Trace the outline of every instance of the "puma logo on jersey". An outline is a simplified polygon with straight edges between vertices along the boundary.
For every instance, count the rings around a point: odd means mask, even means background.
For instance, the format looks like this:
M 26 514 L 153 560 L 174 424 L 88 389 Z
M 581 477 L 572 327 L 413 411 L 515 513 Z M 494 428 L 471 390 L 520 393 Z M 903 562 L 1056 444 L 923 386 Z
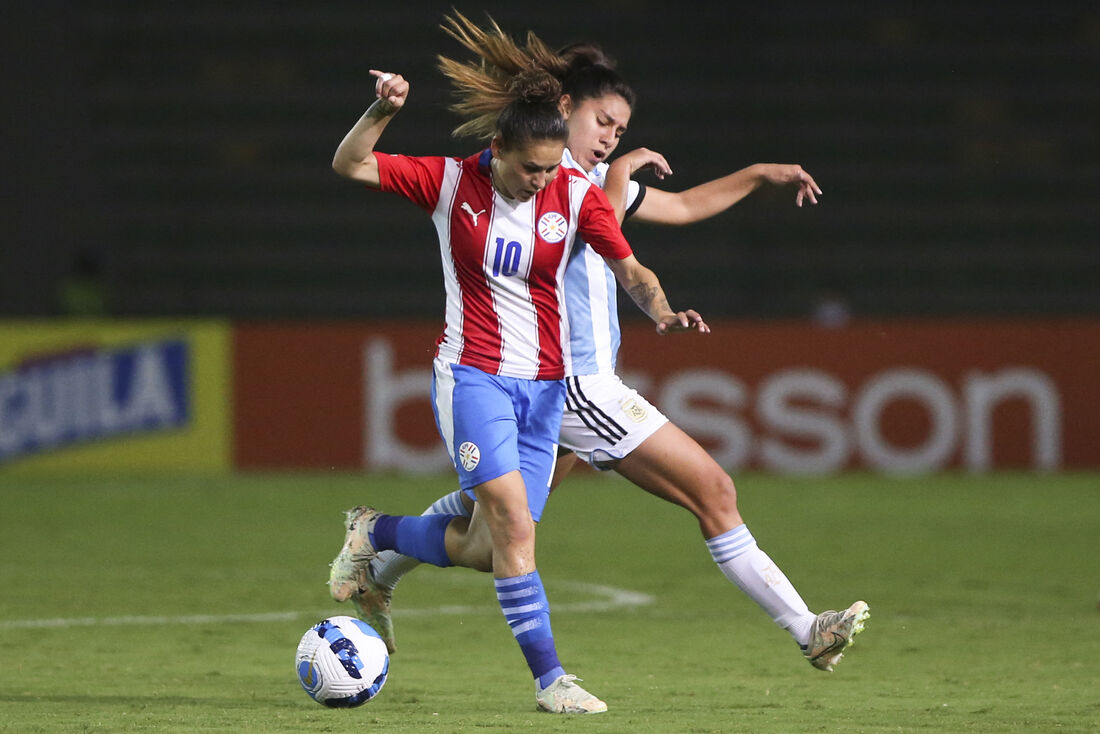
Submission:
M 475 213 L 472 208 L 468 203 L 464 201 L 461 205 L 461 210 L 467 212 L 472 218 L 474 227 L 477 227 L 478 219 L 481 214 L 486 213 L 484 209 L 480 211 Z

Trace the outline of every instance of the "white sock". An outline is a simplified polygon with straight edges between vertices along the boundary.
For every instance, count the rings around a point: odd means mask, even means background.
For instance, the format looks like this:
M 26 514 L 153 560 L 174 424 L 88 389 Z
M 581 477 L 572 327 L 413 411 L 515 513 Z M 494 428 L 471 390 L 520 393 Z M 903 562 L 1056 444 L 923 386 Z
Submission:
M 380 552 L 370 563 L 373 579 L 379 584 L 393 590 L 402 577 L 421 563 L 418 559 L 389 550 Z M 445 514 L 460 515 L 469 519 L 471 513 L 466 508 L 462 501 L 463 490 L 457 490 L 438 499 L 422 513 L 422 516 L 437 514 Z
M 804 646 L 808 643 L 811 626 L 815 617 L 786 576 L 758 546 L 746 525 L 743 524 L 725 533 L 707 540 L 706 544 L 713 558 L 726 577 L 762 608 L 778 626 L 787 630 L 799 645 Z

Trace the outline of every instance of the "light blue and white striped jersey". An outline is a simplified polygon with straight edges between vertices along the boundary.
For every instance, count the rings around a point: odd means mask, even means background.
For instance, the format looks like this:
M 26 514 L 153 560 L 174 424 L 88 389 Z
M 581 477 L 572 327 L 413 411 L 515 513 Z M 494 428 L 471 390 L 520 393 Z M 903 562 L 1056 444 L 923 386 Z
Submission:
M 578 236 L 574 241 L 565 270 L 564 289 L 569 336 L 564 350 L 565 372 L 567 376 L 614 373 L 620 341 L 620 330 L 617 312 L 616 279 L 602 258 Z M 604 187 L 608 163 L 600 162 L 589 174 L 572 157 L 569 150 L 565 148 L 562 165 L 579 171 L 600 188 Z M 631 212 L 640 202 L 645 190 L 639 183 L 630 180 L 627 197 L 627 213 Z

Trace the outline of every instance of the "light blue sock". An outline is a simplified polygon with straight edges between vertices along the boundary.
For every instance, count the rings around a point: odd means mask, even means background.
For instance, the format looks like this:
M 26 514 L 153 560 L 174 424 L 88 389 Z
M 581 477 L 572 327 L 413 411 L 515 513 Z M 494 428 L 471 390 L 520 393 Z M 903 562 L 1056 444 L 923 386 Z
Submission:
M 462 498 L 465 494 L 464 490 L 459 489 L 452 492 L 439 498 L 428 507 L 421 515 L 441 514 L 445 514 L 461 516 L 467 518 L 471 517 L 472 512 L 466 508 Z

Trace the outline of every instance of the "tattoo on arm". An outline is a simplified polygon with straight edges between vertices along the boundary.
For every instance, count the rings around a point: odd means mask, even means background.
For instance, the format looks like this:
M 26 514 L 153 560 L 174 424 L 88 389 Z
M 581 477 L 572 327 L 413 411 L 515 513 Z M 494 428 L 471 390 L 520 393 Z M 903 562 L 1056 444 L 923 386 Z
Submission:
M 636 304 L 653 319 L 657 320 L 661 314 L 671 311 L 665 295 L 659 286 L 644 283 L 640 283 L 630 288 L 629 293 Z
M 387 117 L 395 113 L 397 108 L 386 100 L 382 99 L 378 99 L 368 108 L 367 113 L 372 119 L 377 120 Z

